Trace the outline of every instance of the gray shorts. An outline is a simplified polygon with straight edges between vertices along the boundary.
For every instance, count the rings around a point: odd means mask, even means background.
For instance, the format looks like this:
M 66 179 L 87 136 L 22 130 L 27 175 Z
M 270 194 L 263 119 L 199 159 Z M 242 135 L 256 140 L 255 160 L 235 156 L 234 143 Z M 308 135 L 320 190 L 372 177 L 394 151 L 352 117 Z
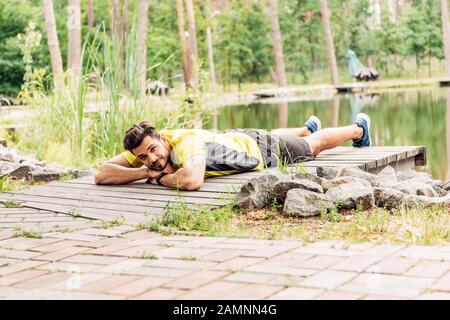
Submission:
M 276 135 L 262 129 L 230 129 L 225 132 L 239 132 L 247 134 L 256 141 L 261 151 L 264 161 L 265 167 L 276 167 L 280 159 L 282 164 L 286 164 L 302 162 L 313 160 L 314 158 L 313 154 L 309 145 L 304 138 L 293 135 Z
M 293 135 L 279 135 L 279 153 L 280 159 L 283 164 L 296 163 L 314 160 L 314 156 L 310 147 L 306 140 L 304 138 Z

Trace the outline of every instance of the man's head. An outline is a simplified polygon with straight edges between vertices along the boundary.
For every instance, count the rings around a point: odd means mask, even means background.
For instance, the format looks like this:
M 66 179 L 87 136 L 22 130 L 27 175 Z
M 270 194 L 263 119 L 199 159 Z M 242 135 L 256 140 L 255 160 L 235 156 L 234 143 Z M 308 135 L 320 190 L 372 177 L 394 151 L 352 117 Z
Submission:
M 170 157 L 170 150 L 166 143 L 153 126 L 152 127 L 148 121 L 144 121 L 136 124 L 126 131 L 124 139 L 124 148 L 133 153 L 144 165 L 153 170 L 162 171 L 166 166 Z

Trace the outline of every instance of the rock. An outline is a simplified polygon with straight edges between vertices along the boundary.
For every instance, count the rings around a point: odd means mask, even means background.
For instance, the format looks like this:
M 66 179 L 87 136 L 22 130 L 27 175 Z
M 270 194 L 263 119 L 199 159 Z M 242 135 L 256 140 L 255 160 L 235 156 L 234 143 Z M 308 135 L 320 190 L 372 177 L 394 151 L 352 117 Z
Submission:
M 390 166 L 386 166 L 383 170 L 379 172 L 377 176 L 378 178 L 378 180 L 381 185 L 385 185 L 387 186 L 398 182 L 396 172 L 394 168 Z
M 322 212 L 327 211 L 333 207 L 333 203 L 327 194 L 318 193 L 303 189 L 292 189 L 287 192 L 286 198 L 283 209 L 283 214 L 290 216 L 299 217 L 306 217 L 320 215 Z
M 361 208 L 365 210 L 373 207 L 375 203 L 373 192 L 371 186 L 364 183 L 358 182 L 352 182 L 350 183 L 341 184 L 333 188 L 329 189 L 326 193 L 334 203 L 334 204 L 338 204 L 341 209 L 349 210 L 352 209 Z
M 433 180 L 431 175 L 429 173 L 423 172 L 418 172 L 414 170 L 409 170 L 405 171 L 398 171 L 396 175 L 399 182 L 411 180 L 415 180 L 424 182 L 427 181 Z
M 436 185 L 434 186 L 432 186 L 434 190 L 438 195 L 439 197 L 443 197 L 447 195 L 448 193 L 447 191 L 440 187 Z
M 294 177 L 294 179 L 304 179 L 309 180 L 316 183 L 316 184 L 321 185 L 323 181 L 327 181 L 326 180 L 321 178 L 314 174 L 308 173 L 297 173 Z
M 61 176 L 59 175 L 61 174 L 55 173 L 44 172 L 40 171 L 42 172 L 33 172 L 29 173 L 27 177 L 30 181 L 35 182 L 47 182 L 55 180 L 59 180 Z
M 364 171 L 358 168 L 354 167 L 349 167 L 351 168 L 346 168 L 342 169 L 341 174 L 340 173 L 339 177 L 347 176 L 350 176 L 362 179 L 368 181 L 373 187 L 377 187 L 380 186 L 380 183 L 377 176 L 373 174 Z
M 413 200 L 412 196 L 406 194 L 398 190 L 391 188 L 375 188 L 373 189 L 375 200 L 375 204 L 379 207 L 384 208 L 390 210 L 406 205 L 413 205 Z
M 442 205 L 446 206 L 450 205 L 450 194 L 444 197 L 439 197 L 435 198 L 423 196 L 418 196 L 407 194 L 395 189 L 391 188 L 374 188 L 375 202 L 377 206 L 385 208 L 389 210 L 398 208 L 403 206 L 407 207 L 422 206 Z
M 281 181 L 277 182 L 274 187 L 273 191 L 273 195 L 279 204 L 283 204 L 285 200 L 287 192 L 292 189 L 299 189 L 297 188 L 308 190 L 314 192 L 323 193 L 323 188 L 318 184 L 312 181 L 304 179 L 292 179 L 294 180 Z
M 328 190 L 338 186 L 342 184 L 351 183 L 355 182 L 360 183 L 369 187 L 371 187 L 371 184 L 365 180 L 362 179 L 349 176 L 345 176 L 345 177 L 336 178 L 332 180 L 325 180 L 322 184 L 322 186 L 325 192 Z
M 448 181 L 444 184 L 443 189 L 448 192 L 450 191 L 450 180 Z
M 432 186 L 416 180 L 406 180 L 408 181 L 399 182 L 396 184 L 391 185 L 392 188 L 400 191 L 407 194 L 414 195 L 418 195 L 430 197 L 438 197 L 439 195 L 434 189 Z
M 86 167 L 84 168 L 80 171 L 80 173 L 77 177 L 77 178 L 79 177 L 83 177 L 91 175 L 95 175 L 96 173 L 96 171 L 91 168 Z
M 21 164 L 32 165 L 40 167 L 43 167 L 47 165 L 49 163 L 46 161 L 41 161 L 33 157 L 21 157 L 19 160 L 19 161 Z
M 317 176 L 319 177 L 330 180 L 336 178 L 339 172 L 339 170 L 335 168 L 328 168 L 322 167 L 318 167 L 316 168 Z
M 237 196 L 237 202 L 240 208 L 248 210 L 256 210 L 261 209 L 270 204 L 273 197 L 273 189 L 276 183 L 280 181 L 280 177 L 272 174 L 268 175 L 264 175 L 258 176 L 249 180 L 242 186 L 240 191 Z
M 19 154 L 15 149 L 11 149 L 0 145 L 0 161 L 5 161 L 15 163 L 19 163 Z
M 12 172 L 19 167 L 19 164 L 11 162 L 4 161 L 0 161 L 0 177 L 5 177 L 3 176 L 8 175 Z
M 19 164 L 17 168 L 10 172 L 9 175 L 18 179 L 26 178 L 30 172 L 32 172 L 34 168 L 28 165 Z
M 53 173 L 58 174 L 61 176 L 70 174 L 75 176 L 76 177 L 80 175 L 80 171 L 78 169 L 72 168 L 67 168 L 57 163 L 53 162 L 43 167 L 43 171 L 49 173 Z

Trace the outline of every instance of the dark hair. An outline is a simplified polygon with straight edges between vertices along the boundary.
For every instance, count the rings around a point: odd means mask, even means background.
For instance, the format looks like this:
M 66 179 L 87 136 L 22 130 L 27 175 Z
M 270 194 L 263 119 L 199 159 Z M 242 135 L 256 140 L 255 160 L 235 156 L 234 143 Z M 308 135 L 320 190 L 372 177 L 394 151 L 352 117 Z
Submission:
M 146 136 L 150 136 L 150 137 L 159 139 L 160 137 L 159 133 L 156 130 L 148 121 L 142 121 L 141 123 L 135 124 L 130 128 L 126 131 L 123 143 L 124 143 L 124 148 L 131 151 L 134 148 L 138 147 Z

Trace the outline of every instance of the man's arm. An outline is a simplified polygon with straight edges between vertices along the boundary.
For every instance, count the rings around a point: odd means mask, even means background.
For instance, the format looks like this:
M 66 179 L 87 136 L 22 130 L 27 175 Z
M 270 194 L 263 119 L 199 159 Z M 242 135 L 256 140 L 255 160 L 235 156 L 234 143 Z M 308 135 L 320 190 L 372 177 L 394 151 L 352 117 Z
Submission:
M 149 178 L 151 173 L 149 169 L 145 165 L 139 168 L 135 168 L 131 166 L 128 162 L 122 155 L 118 155 L 105 163 L 100 167 L 98 172 L 95 176 L 95 184 L 125 184 L 134 181 L 142 179 Z
M 206 165 L 205 156 L 199 154 L 197 155 L 193 155 L 186 159 L 183 164 L 182 168 L 178 169 L 175 173 L 166 175 L 159 180 L 164 185 L 168 187 L 179 189 L 188 190 L 196 190 L 200 189 L 203 183 Z

